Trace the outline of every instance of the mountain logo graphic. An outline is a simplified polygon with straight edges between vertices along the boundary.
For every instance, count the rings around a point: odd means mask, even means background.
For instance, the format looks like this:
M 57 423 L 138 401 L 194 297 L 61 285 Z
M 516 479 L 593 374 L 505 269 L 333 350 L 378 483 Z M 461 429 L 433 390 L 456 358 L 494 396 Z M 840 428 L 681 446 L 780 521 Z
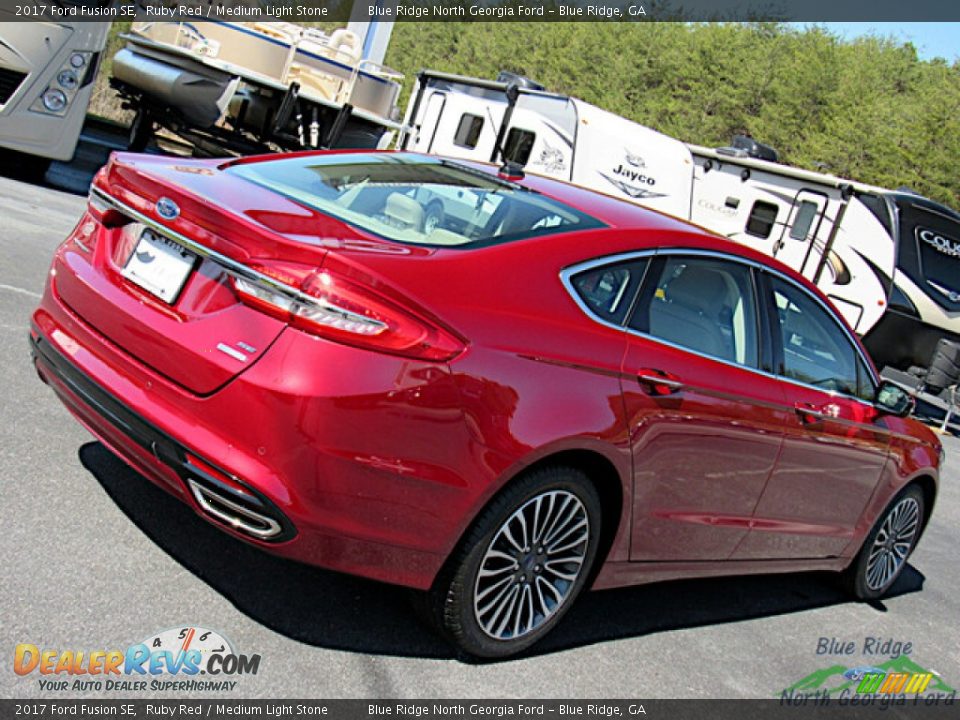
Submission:
M 906 656 L 900 656 L 875 666 L 860 666 L 851 668 L 841 665 L 835 665 L 813 672 L 782 691 L 781 697 L 789 697 L 796 694 L 817 694 L 821 696 L 834 696 L 846 691 L 851 694 L 916 694 L 926 692 L 952 693 L 956 690 L 947 684 L 935 671 L 923 668 Z

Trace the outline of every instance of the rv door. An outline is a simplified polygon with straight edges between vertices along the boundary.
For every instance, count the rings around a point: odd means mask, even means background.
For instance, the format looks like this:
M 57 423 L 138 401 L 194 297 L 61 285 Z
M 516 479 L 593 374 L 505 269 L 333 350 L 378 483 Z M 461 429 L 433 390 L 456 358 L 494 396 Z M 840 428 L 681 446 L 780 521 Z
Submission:
M 568 181 L 572 180 L 577 137 L 578 115 L 576 103 L 569 97 L 536 92 L 521 92 L 505 132 L 501 155 L 502 159 L 525 167 L 531 172 Z
M 783 227 L 779 240 L 775 243 L 773 253 L 775 258 L 813 280 L 825 248 L 831 225 L 830 221 L 824 222 L 829 198 L 824 192 L 805 188 L 800 190 L 795 196 L 787 222 Z
M 450 157 L 487 162 L 492 155 L 502 117 L 507 105 L 502 93 L 476 88 L 470 88 L 459 83 L 436 82 L 430 77 L 416 108 L 416 117 L 411 117 L 406 121 L 412 129 L 401 145 L 402 149 Z

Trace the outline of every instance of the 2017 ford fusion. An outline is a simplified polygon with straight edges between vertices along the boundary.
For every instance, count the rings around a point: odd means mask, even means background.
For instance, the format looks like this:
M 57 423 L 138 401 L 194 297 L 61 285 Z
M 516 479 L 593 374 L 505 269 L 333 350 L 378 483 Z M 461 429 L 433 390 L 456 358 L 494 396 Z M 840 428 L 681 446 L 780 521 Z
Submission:
M 857 598 L 878 598 L 895 583 L 929 518 L 936 493 L 941 448 L 933 433 L 909 418 L 910 398 L 882 381 L 847 325 L 809 282 L 775 261 L 653 212 L 544 178 L 510 178 L 493 168 L 410 154 L 338 152 L 210 162 L 116 154 L 94 182 L 87 211 L 57 253 L 30 333 L 37 371 L 78 419 L 126 462 L 225 531 L 266 550 L 317 565 L 419 589 L 431 619 L 457 645 L 476 656 L 504 656 L 527 648 L 556 625 L 580 591 L 682 577 L 821 569 L 842 571 Z M 452 195 L 477 198 L 469 212 L 431 216 L 417 198 Z

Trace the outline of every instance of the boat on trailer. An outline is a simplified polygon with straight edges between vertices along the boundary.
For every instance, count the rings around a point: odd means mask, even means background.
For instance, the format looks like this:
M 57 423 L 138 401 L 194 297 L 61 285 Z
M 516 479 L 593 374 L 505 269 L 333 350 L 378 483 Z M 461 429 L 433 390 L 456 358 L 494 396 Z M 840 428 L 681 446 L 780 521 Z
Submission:
M 114 57 L 111 83 L 124 100 L 124 107 L 137 112 L 130 131 L 130 148 L 143 149 L 159 126 L 191 143 L 199 155 L 224 155 L 323 148 L 385 148 L 401 127 L 397 105 L 403 75 L 362 57 L 362 42 L 356 34 L 344 28 L 328 32 L 284 22 L 201 22 L 137 22 L 122 37 L 127 43 Z

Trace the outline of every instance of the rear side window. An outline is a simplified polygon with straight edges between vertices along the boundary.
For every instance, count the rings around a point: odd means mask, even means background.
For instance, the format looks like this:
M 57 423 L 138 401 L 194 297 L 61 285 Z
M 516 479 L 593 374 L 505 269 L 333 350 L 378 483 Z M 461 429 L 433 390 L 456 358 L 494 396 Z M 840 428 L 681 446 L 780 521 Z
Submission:
M 476 148 L 483 127 L 484 121 L 483 117 L 467 113 L 464 113 L 461 118 L 453 141 L 456 145 L 470 149 Z
M 765 238 L 769 238 L 775 223 L 779 207 L 775 204 L 757 200 L 754 204 L 751 210 L 745 229 L 746 233 L 758 237 Z
M 667 259 L 652 292 L 645 290 L 629 324 L 637 331 L 708 356 L 749 367 L 758 367 L 758 320 L 752 274 L 748 267 L 733 262 L 703 258 L 677 256 Z
M 574 290 L 590 312 L 601 319 L 617 325 L 622 324 L 644 275 L 649 262 L 646 258 L 629 262 L 590 269 L 573 276 L 571 282 Z

